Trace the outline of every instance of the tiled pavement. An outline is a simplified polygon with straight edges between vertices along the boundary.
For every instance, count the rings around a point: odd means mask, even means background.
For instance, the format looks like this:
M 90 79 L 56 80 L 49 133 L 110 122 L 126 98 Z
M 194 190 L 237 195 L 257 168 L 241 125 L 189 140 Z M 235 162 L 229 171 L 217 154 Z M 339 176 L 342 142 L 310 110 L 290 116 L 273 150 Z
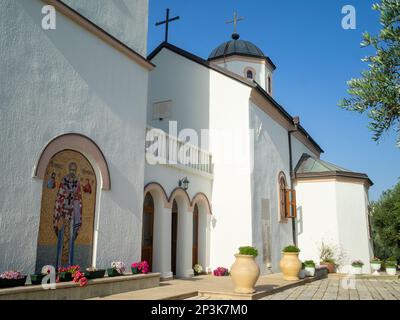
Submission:
M 327 279 L 320 280 L 280 292 L 261 299 L 262 300 L 400 300 L 400 280 L 357 279 L 351 278 L 325 278 Z

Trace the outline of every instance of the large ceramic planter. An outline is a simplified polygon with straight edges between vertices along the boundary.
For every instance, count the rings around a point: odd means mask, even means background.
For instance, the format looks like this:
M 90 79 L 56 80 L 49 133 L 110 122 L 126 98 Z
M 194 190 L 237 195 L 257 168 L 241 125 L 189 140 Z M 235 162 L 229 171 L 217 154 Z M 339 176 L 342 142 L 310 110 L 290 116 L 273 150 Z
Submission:
M 235 262 L 231 268 L 231 276 L 235 286 L 235 293 L 250 294 L 255 292 L 255 285 L 259 277 L 260 273 L 260 269 L 255 261 L 255 257 L 250 255 L 243 255 L 237 254 Z
M 306 276 L 309 277 L 314 277 L 315 275 L 315 267 L 305 267 Z
M 27 278 L 26 276 L 21 279 L 0 279 L 0 288 L 7 288 L 23 286 L 25 285 L 26 279 Z
M 302 265 L 302 264 L 298 257 L 300 253 L 285 252 L 281 253 L 283 254 L 282 258 L 280 262 L 280 268 L 283 274 L 283 278 L 288 281 L 294 281 L 299 280 L 299 273 L 301 269 Z
M 321 266 L 325 266 L 327 269 L 329 274 L 330 273 L 335 273 L 335 265 L 334 263 L 322 262 L 320 264 Z
M 387 275 L 391 276 L 395 276 L 397 272 L 396 268 L 394 267 L 386 267 L 386 271 Z

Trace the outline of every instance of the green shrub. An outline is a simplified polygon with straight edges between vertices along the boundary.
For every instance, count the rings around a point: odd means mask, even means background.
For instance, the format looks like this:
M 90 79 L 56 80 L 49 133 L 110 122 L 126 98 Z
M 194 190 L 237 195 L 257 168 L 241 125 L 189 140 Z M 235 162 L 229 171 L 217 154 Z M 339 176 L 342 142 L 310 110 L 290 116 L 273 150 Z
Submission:
M 306 267 L 311 268 L 315 268 L 315 262 L 311 260 L 308 260 L 304 262 L 305 266 Z
M 387 261 L 385 264 L 385 268 L 397 268 L 397 263 L 391 261 Z
M 300 251 L 301 250 L 297 247 L 293 245 L 290 245 L 286 247 L 283 250 L 283 252 L 288 253 L 299 253 Z
M 242 255 L 250 255 L 256 257 L 258 256 L 258 250 L 256 248 L 249 246 L 239 247 L 239 254 Z

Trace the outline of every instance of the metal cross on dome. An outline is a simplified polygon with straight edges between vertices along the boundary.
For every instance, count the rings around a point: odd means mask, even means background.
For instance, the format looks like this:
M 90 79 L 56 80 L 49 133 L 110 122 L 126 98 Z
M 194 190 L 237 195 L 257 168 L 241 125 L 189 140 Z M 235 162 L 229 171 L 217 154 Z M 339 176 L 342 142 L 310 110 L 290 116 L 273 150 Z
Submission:
M 166 25 L 165 30 L 165 42 L 168 42 L 169 26 L 169 22 L 176 21 L 174 20 L 179 20 L 180 18 L 179 16 L 173 17 L 175 18 L 170 18 L 169 13 L 170 15 L 170 8 L 166 9 L 166 19 L 163 21 L 158 22 L 157 21 L 156 26 L 159 26 L 164 24 Z
M 234 12 L 234 19 L 230 21 L 227 21 L 226 24 L 232 24 L 233 22 L 234 26 L 234 34 L 237 34 L 237 23 L 241 21 L 244 21 L 245 19 L 245 17 L 238 17 L 237 14 L 236 9 Z

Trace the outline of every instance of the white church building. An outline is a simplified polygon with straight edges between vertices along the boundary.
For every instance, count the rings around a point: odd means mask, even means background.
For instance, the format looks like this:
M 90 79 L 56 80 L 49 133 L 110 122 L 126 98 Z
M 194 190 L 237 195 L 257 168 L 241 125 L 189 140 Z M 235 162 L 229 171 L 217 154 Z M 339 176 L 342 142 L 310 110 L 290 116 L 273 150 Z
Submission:
M 240 246 L 252 245 L 259 250 L 258 262 L 262 273 L 278 272 L 282 248 L 295 242 L 301 249 L 301 259 L 319 261 L 319 246 L 324 241 L 340 246 L 346 257 L 343 265 L 359 259 L 365 263 L 364 272 L 368 272 L 373 252 L 369 229 L 368 190 L 372 183 L 368 176 L 348 170 L 321 160 L 322 149 L 301 124 L 299 118 L 289 114 L 274 95 L 274 63 L 259 47 L 234 33 L 229 41 L 210 49 L 209 57 L 204 59 L 164 41 L 152 52 L 147 54 L 148 0 L 107 1 L 59 0 L 3 0 L 0 4 L 0 95 L 1 151 L 0 272 L 13 269 L 32 274 L 46 264 L 60 266 L 76 264 L 86 267 L 108 268 L 112 261 L 134 262 L 148 260 L 153 272 L 160 272 L 163 279 L 193 276 L 193 266 L 200 263 L 207 272 L 219 267 L 230 267 Z M 56 10 L 56 29 L 44 30 L 42 8 L 51 4 Z

